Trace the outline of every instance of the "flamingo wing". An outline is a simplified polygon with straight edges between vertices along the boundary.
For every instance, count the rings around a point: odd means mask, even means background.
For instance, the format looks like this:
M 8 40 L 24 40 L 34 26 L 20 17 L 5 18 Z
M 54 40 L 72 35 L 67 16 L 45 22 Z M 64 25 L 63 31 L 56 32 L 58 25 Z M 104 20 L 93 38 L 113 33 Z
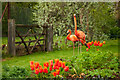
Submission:
M 78 39 L 76 36 L 77 35 L 70 35 L 70 40 L 74 42 L 79 40 Z

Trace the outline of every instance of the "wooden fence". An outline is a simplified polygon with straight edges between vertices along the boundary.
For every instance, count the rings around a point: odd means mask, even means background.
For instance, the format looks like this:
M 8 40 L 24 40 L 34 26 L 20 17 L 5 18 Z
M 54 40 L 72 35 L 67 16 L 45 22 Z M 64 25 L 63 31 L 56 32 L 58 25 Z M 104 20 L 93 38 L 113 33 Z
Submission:
M 29 25 L 19 24 L 15 24 L 15 20 L 13 19 L 9 19 L 8 22 L 8 53 L 14 56 L 16 56 L 16 46 L 18 46 L 18 47 L 22 44 L 24 44 L 24 47 L 27 53 L 28 54 L 32 53 L 34 49 L 38 47 L 43 49 L 40 50 L 45 51 L 52 51 L 53 49 L 52 42 L 53 44 L 53 30 L 52 26 L 48 27 L 47 25 L 45 26 L 43 26 L 43 32 L 41 33 L 34 32 L 36 31 L 32 29 L 35 28 L 40 28 L 39 25 L 33 24 L 35 25 Z M 24 27 L 22 28 L 26 27 L 29 28 L 28 32 L 26 34 L 22 35 L 16 30 L 16 27 Z M 30 39 L 27 41 L 25 41 L 26 36 L 27 37 L 31 37 L 32 36 L 36 39 L 32 40 Z M 15 39 L 17 35 L 21 40 L 21 41 L 16 42 Z M 31 45 L 31 43 L 34 43 L 34 45 Z M 41 45 L 41 41 L 43 42 Z M 29 33 L 31 32 L 32 34 Z M 38 35 L 38 39 L 37 37 Z

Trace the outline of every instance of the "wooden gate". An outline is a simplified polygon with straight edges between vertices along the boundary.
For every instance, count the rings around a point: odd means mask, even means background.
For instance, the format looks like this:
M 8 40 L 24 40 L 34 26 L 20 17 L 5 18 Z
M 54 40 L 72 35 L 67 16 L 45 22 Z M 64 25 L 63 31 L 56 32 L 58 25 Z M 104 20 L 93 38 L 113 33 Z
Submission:
M 19 46 L 24 45 L 24 47 L 28 55 L 29 54 L 31 53 L 35 50 L 33 49 L 37 49 L 39 46 L 40 50 L 45 51 L 52 51 L 52 44 L 53 40 L 52 27 L 51 27 L 44 26 L 43 28 L 43 32 L 41 33 L 34 32 L 36 31 L 32 28 L 40 28 L 39 25 L 33 24 L 35 25 L 29 25 L 19 24 L 15 24 L 15 20 L 11 19 L 9 19 L 8 22 L 8 52 L 14 56 L 16 55 L 16 47 L 21 47 Z M 28 29 L 27 33 L 23 35 L 22 35 L 20 34 L 22 33 L 15 29 L 18 27 L 27 27 Z M 25 41 L 26 36 L 27 37 L 34 37 L 34 40 L 28 39 L 30 40 Z M 17 36 L 19 37 L 21 41 L 16 42 L 15 39 L 16 35 Z M 34 45 L 31 45 L 31 43 L 34 43 Z

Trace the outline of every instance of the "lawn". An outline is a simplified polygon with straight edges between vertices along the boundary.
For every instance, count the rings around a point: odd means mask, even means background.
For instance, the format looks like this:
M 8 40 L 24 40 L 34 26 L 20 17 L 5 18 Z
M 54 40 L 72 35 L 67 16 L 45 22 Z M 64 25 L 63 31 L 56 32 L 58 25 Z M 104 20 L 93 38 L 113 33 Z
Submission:
M 73 48 L 71 47 L 69 48 L 67 48 L 59 50 L 55 50 L 51 52 L 43 52 L 39 51 L 41 52 L 36 52 L 29 55 L 22 56 L 9 58 L 5 58 L 2 63 L 4 66 L 6 64 L 10 66 L 16 65 L 17 66 L 29 68 L 29 61 L 33 61 L 38 62 L 41 64 L 42 64 L 47 61 L 51 59 L 54 59 L 64 57 L 69 57 L 73 56 Z M 114 56 L 118 56 L 118 40 L 109 40 L 105 42 L 107 43 L 102 47 L 99 47 L 99 50 L 103 52 L 109 51 L 113 51 L 111 52 L 114 53 Z M 82 46 L 82 52 L 86 52 L 86 50 L 85 46 Z M 75 55 L 79 54 L 78 53 L 77 50 L 78 52 L 77 46 L 75 49 Z M 91 47 L 90 51 L 93 51 L 94 53 L 94 49 Z
M 116 61 L 114 57 L 118 57 L 118 47 L 120 47 L 120 44 L 118 44 L 118 40 L 120 39 L 115 39 L 117 40 L 107 40 L 105 44 L 101 47 L 97 46 L 98 47 L 92 46 L 91 47 L 88 51 L 87 53 L 86 48 L 83 44 L 82 49 L 82 54 L 81 52 L 78 56 L 78 52 L 77 43 L 75 49 L 75 51 L 74 52 L 76 56 L 77 54 L 78 58 L 77 57 L 76 61 L 83 60 L 82 64 L 81 62 L 80 64 L 75 64 L 73 65 L 78 65 L 80 66 L 81 63 L 81 65 L 85 67 L 83 68 L 76 67 L 77 72 L 79 73 L 83 72 L 87 74 L 86 72 L 90 71 L 89 75 L 87 76 L 91 75 L 93 76 L 95 75 L 97 70 L 99 70 L 97 71 L 101 73 L 97 73 L 97 75 L 102 75 L 102 76 L 106 75 L 111 76 L 114 71 L 118 71 L 117 66 L 118 63 L 114 62 Z M 22 56 L 10 57 L 6 57 L 2 59 L 2 65 L 4 68 L 4 70 L 9 70 L 7 69 L 9 68 L 4 66 L 9 66 L 10 70 L 14 73 L 9 72 L 7 72 L 7 76 L 5 71 L 3 74 L 3 76 L 7 77 L 8 74 L 10 78 L 10 74 L 13 78 L 15 74 L 20 74 L 20 72 L 18 70 L 17 73 L 16 72 L 17 68 L 15 66 L 22 68 L 26 70 L 27 70 L 28 73 L 31 74 L 30 65 L 30 61 L 32 61 L 39 62 L 41 66 L 42 65 L 44 65 L 42 64 L 49 61 L 50 60 L 59 59 L 63 58 L 61 59 L 66 59 L 70 60 L 74 57 L 73 54 L 73 48 L 67 46 L 72 45 L 72 42 L 70 41 L 67 42 L 67 44 L 65 44 L 65 38 L 67 37 L 63 36 L 65 37 L 54 37 L 54 41 L 53 46 L 54 47 L 53 51 L 49 52 L 43 52 L 41 51 L 33 53 L 29 55 Z M 98 67 L 95 71 L 93 71 L 86 66 L 85 65 L 89 65 L 89 61 L 92 65 L 91 61 L 95 60 L 94 59 L 98 60 L 98 64 L 96 65 L 98 65 L 102 64 L 104 67 L 106 69 L 102 69 Z M 106 61 L 107 60 L 108 60 L 108 61 L 108 65 L 113 63 L 114 63 L 114 66 L 110 65 L 110 67 L 112 67 L 115 66 L 115 68 L 112 72 L 111 68 L 109 69 L 108 69 L 109 65 L 108 67 L 105 67 L 106 65 L 104 61 L 104 63 L 104 64 L 100 62 L 99 64 L 99 60 Z M 2 44 L 7 44 L 7 37 L 3 37 L 5 38 L 2 38 Z M 113 55 L 112 57 L 111 55 L 112 60 L 111 58 L 109 61 L 109 54 L 112 55 L 108 52 L 111 51 Z M 58 48 L 56 48 L 56 44 L 55 46 L 56 41 L 58 44 Z M 18 38 L 16 38 L 16 41 L 20 41 L 20 39 Z M 87 61 L 85 57 L 89 58 L 91 59 Z M 95 51 L 97 51 L 98 48 L 101 53 Z M 105 71 L 107 70 L 109 71 L 107 73 L 103 72 Z M 93 70 L 94 68 L 95 63 L 92 67 L 93 67 Z M 102 58 L 103 55 L 105 55 L 105 57 Z M 84 62 L 85 60 L 86 61 L 85 63 L 87 64 L 84 64 Z M 35 38 L 31 37 L 29 37 L 33 39 Z M 96 58 L 92 57 L 94 56 L 96 56 Z M 89 69 L 88 71 L 84 69 Z M 73 73 L 71 74 L 74 74 L 74 71 L 72 71 Z M 107 59 L 103 60 L 105 59 L 103 58 L 107 58 Z M 110 70 L 111 72 L 110 74 L 109 72 Z M 24 74 L 21 74 L 22 75 L 24 76 Z M 28 38 L 25 39 L 28 40 Z M 109 62 L 111 60 L 113 61 Z M 99 71 L 100 69 L 102 71 Z M 19 75 L 17 75 L 18 78 Z M 25 73 L 27 74 L 26 71 Z M 99 55 L 100 53 L 100 57 Z M 20 70 L 22 70 L 21 68 Z M 92 75 L 93 73 L 94 75 Z M 92 56 L 91 55 L 92 53 Z M 84 70 L 86 71 L 83 71 Z M 108 57 L 107 56 L 108 55 Z

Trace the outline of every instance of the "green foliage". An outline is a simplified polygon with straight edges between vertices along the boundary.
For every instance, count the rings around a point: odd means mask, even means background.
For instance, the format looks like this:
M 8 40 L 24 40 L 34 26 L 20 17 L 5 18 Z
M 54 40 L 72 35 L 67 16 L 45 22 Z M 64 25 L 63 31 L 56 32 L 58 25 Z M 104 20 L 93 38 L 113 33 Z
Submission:
M 15 19 L 15 23 L 20 24 L 33 24 L 32 19 L 33 17 L 32 12 L 33 6 L 34 6 L 38 3 L 36 2 L 32 3 L 34 2 L 11 2 L 9 3 L 10 5 L 10 19 Z M 8 11 L 6 8 L 6 10 L 3 17 L 2 22 L 2 35 L 6 36 L 8 33 Z M 4 11 L 5 7 L 7 4 L 7 2 L 2 2 L 2 13 Z M 22 30 L 20 29 L 22 28 L 19 28 L 17 29 L 22 31 L 23 29 L 24 31 L 23 27 Z
M 120 36 L 120 28 L 118 27 L 113 27 L 110 31 L 110 38 L 115 38 L 120 37 L 119 34 Z
M 92 76 L 90 77 L 97 76 L 105 77 L 105 76 L 114 78 L 116 76 L 112 74 L 117 74 L 118 71 L 119 73 L 118 68 L 118 58 L 114 56 L 113 57 L 113 53 L 109 51 L 105 52 L 98 51 L 94 52 L 94 53 L 90 51 L 91 52 L 83 52 L 80 54 L 76 56 L 71 57 L 65 60 L 68 61 L 68 64 L 73 66 L 74 71 L 73 69 L 72 71 L 74 72 L 71 74 L 76 73 L 79 77 L 79 74 L 84 73 L 86 74 L 86 77 Z
M 59 3 L 51 2 L 43 2 L 45 3 L 40 3 L 34 7 L 35 10 L 33 12 L 34 17 L 33 21 L 37 21 L 37 23 L 41 26 L 53 26 L 53 33 L 59 35 L 66 35 L 66 31 L 69 29 L 74 29 L 73 13 L 74 14 L 78 14 L 76 15 L 77 19 L 78 29 L 83 30 L 86 34 L 87 32 L 86 27 L 87 21 L 87 17 L 88 15 L 88 20 L 90 32 L 89 32 L 91 39 L 96 40 L 106 40 L 108 38 L 111 27 L 117 26 L 116 25 L 116 21 L 115 16 L 116 15 L 115 6 L 116 3 L 105 3 L 95 2 L 97 3 L 91 2 L 77 2 L 79 3 L 71 2 L 57 2 Z M 82 20 L 83 24 L 80 24 L 80 20 L 79 19 L 80 15 L 83 15 L 83 19 Z M 81 9 L 83 9 L 82 13 L 81 10 Z M 81 27 L 82 26 L 84 27 Z
M 16 66 L 9 67 L 8 65 L 3 65 L 2 72 L 2 78 L 25 78 L 29 76 L 27 75 L 29 75 L 27 70 L 25 68 Z

